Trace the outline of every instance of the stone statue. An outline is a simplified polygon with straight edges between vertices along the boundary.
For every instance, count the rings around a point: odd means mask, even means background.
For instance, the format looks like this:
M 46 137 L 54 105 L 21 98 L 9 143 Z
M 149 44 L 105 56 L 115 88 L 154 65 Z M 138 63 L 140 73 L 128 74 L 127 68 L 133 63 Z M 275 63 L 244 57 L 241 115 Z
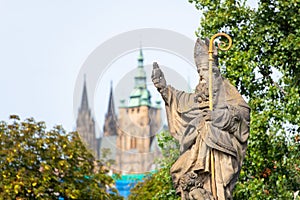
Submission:
M 250 108 L 234 86 L 229 83 L 229 81 L 222 77 L 218 68 L 217 53 L 215 47 L 214 50 L 212 69 L 212 96 L 213 108 L 209 110 L 209 89 L 208 85 L 209 81 L 209 63 L 208 44 L 209 40 L 203 41 L 198 39 L 195 46 L 194 55 L 195 61 L 199 75 L 199 82 L 195 89 L 195 93 L 189 93 L 177 90 L 167 84 L 163 73 L 156 62 L 153 65 L 152 78 L 153 83 L 160 93 L 165 103 L 170 133 L 180 142 L 180 156 L 171 168 L 171 172 L 173 183 L 177 193 L 180 195 L 182 200 L 211 200 L 215 199 L 222 200 L 232 199 L 232 192 L 239 175 L 247 146 L 247 141 L 249 134 Z

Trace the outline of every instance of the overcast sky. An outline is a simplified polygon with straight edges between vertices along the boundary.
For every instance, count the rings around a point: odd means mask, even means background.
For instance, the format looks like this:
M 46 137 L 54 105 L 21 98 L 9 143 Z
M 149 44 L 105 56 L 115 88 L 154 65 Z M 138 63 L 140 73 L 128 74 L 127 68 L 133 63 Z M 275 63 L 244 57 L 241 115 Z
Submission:
M 192 40 L 196 40 L 195 31 L 199 25 L 201 14 L 186 0 L 153 0 L 149 1 L 133 0 L 119 1 L 85 0 L 0 0 L 0 66 L 1 70 L 0 87 L 1 94 L 0 107 L 0 120 L 7 120 L 10 114 L 17 114 L 22 118 L 33 117 L 38 121 L 45 121 L 49 129 L 56 124 L 61 124 L 68 131 L 74 131 L 78 106 L 78 99 L 73 99 L 76 87 L 82 87 L 82 83 L 78 85 L 75 81 L 83 82 L 80 78 L 83 66 L 93 52 L 105 42 L 127 32 L 144 28 L 165 29 L 183 35 Z M 122 66 L 127 74 L 131 74 L 132 69 L 136 68 L 138 51 L 131 51 L 122 55 L 111 64 L 111 72 L 97 81 L 97 89 L 94 93 L 89 91 L 89 98 L 93 108 L 92 112 L 101 131 L 108 101 L 107 95 L 110 85 L 110 80 L 114 81 L 114 90 L 124 76 L 120 76 L 118 67 Z M 195 77 L 187 75 L 195 72 L 188 67 L 183 69 L 184 62 L 167 52 L 157 51 L 153 55 L 153 49 L 144 49 L 145 65 L 150 65 L 158 55 L 162 57 L 158 59 L 165 65 L 174 66 L 174 70 L 178 72 L 181 68 L 186 74 L 180 74 L 193 85 Z M 142 47 L 144 38 L 142 34 L 139 39 Z M 158 98 L 159 94 L 153 94 L 153 99 Z M 120 100 L 115 98 L 116 105 Z M 89 76 L 86 82 L 89 86 Z M 115 76 L 114 80 L 109 77 Z
M 128 31 L 144 28 L 157 28 L 171 30 L 182 34 L 195 40 L 195 31 L 199 25 L 200 13 L 186 0 L 175 1 L 169 0 L 154 0 L 150 1 L 130 0 L 126 1 L 78 0 L 0 0 L 0 66 L 1 70 L 0 87 L 1 94 L 0 109 L 0 120 L 7 120 L 10 114 L 17 114 L 22 118 L 33 117 L 38 121 L 45 121 L 49 128 L 56 124 L 62 124 L 68 132 L 75 128 L 75 120 L 77 113 L 73 113 L 73 94 L 77 77 L 83 64 L 91 53 L 99 46 L 110 38 Z M 98 106 L 94 112 L 95 118 L 101 118 L 107 110 Z M 132 66 L 136 66 L 137 52 L 131 52 Z M 152 63 L 152 59 L 147 61 L 147 50 L 144 54 L 146 64 Z M 89 96 L 89 98 L 97 98 Z

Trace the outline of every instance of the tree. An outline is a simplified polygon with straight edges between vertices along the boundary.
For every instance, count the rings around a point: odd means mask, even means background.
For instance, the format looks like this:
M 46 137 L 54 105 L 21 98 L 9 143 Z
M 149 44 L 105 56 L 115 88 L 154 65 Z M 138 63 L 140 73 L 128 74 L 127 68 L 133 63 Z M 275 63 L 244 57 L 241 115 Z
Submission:
M 252 109 L 251 116 L 251 126 L 249 142 L 247 153 L 239 180 L 234 191 L 234 199 L 291 199 L 300 186 L 300 87 L 300 0 L 287 1 L 281 0 L 259 0 L 257 9 L 249 8 L 244 0 L 188 0 L 192 3 L 203 13 L 200 23 L 200 27 L 195 34 L 203 39 L 219 32 L 225 32 L 233 38 L 233 47 L 228 52 L 219 52 L 220 64 L 223 75 L 235 85 L 244 96 Z M 150 188 L 154 191 L 159 192 L 159 187 Z M 170 181 L 167 174 L 164 178 Z
M 163 158 L 157 161 L 160 167 L 154 174 L 150 174 L 144 178 L 143 182 L 139 182 L 131 191 L 129 198 L 129 200 L 141 200 L 139 199 L 149 200 L 151 199 L 156 200 L 160 199 L 162 200 L 166 199 L 171 200 L 178 200 L 179 198 L 175 192 L 170 174 L 170 169 L 172 165 L 179 156 L 179 143 L 172 137 L 168 131 L 164 131 L 157 135 L 158 139 L 158 143 L 161 150 Z
M 300 189 L 300 155 L 299 151 L 300 145 L 300 87 L 300 0 L 287 1 L 283 0 L 260 0 L 256 9 L 251 8 L 246 5 L 246 1 L 240 0 L 190 0 L 203 14 L 197 36 L 209 38 L 216 33 L 225 32 L 233 38 L 233 48 L 229 51 L 219 53 L 220 65 L 223 70 L 223 75 L 229 79 L 235 85 L 248 101 L 252 109 L 251 118 L 251 129 L 248 150 L 240 178 L 235 190 L 235 199 L 293 199 L 293 193 Z
M 86 148 L 81 141 L 77 132 L 66 133 L 64 129 L 60 126 L 56 126 L 51 131 L 46 131 L 46 127 L 44 122 L 37 122 L 31 118 L 21 122 L 18 116 L 10 116 L 12 123 L 0 122 L 0 199 L 57 199 L 62 196 L 65 199 L 122 199 L 112 187 L 113 183 L 113 179 L 107 175 L 107 171 L 103 165 L 95 160 L 92 154 Z

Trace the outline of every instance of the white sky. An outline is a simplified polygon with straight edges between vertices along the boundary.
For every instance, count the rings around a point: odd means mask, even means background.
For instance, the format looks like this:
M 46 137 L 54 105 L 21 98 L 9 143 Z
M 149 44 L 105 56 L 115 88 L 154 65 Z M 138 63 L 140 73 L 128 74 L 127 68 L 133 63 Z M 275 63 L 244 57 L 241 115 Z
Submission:
M 171 30 L 184 35 L 192 40 L 196 40 L 195 31 L 199 25 L 200 14 L 188 0 L 146 0 L 107 1 L 101 0 L 0 0 L 0 67 L 1 71 L 0 84 L 1 97 L 0 104 L 0 120 L 8 120 L 9 114 L 17 114 L 22 118 L 33 117 L 38 121 L 45 121 L 49 128 L 59 123 L 68 131 L 74 131 L 77 113 L 73 109 L 73 95 L 78 75 L 85 61 L 94 50 L 109 39 L 125 32 L 143 28 L 157 28 Z M 93 102 L 93 113 L 102 131 L 103 119 L 107 109 L 108 97 L 102 93 L 108 94 L 110 84 L 110 76 L 116 76 L 114 80 L 114 88 L 123 77 L 118 74 L 118 66 L 128 67 L 128 73 L 137 66 L 137 59 L 138 51 L 127 54 L 115 62 L 115 66 L 112 65 L 110 74 L 98 82 L 97 90 L 93 97 L 88 90 L 89 100 Z M 144 50 L 145 65 L 150 65 L 155 60 L 169 66 L 174 66 L 174 71 L 180 69 L 187 74 L 180 74 L 186 79 L 191 78 L 191 85 L 195 81 L 194 72 L 187 68 L 183 69 L 179 67 L 189 64 L 165 52 L 151 54 L 151 50 Z M 156 94 L 152 94 L 155 99 L 160 95 Z M 114 102 L 119 103 L 117 97 Z M 143 35 L 140 40 L 143 44 Z M 87 76 L 87 85 L 89 81 Z
M 89 0 L 85 1 L 81 0 L 0 0 L 0 67 L 1 71 L 0 86 L 1 95 L 0 106 L 0 120 L 7 120 L 10 114 L 17 114 L 22 118 L 33 117 L 38 121 L 45 121 L 49 128 L 56 124 L 62 124 L 67 131 L 73 130 L 75 126 L 75 118 L 77 113 L 73 113 L 73 94 L 76 80 L 82 65 L 90 54 L 101 44 L 112 37 L 127 31 L 143 28 L 158 28 L 171 30 L 182 34 L 194 40 L 196 39 L 194 32 L 198 27 L 200 19 L 200 13 L 186 0 L 159 0 L 145 1 L 137 0 L 117 1 Z M 102 119 L 107 109 L 107 102 L 102 106 L 95 103 L 94 114 L 102 128 Z M 136 66 L 137 51 L 128 56 L 133 59 L 131 65 Z M 147 50 L 144 54 L 146 64 L 150 64 L 153 60 L 147 58 Z M 96 93 L 93 98 L 95 102 L 101 102 Z M 107 86 L 109 91 L 109 80 Z

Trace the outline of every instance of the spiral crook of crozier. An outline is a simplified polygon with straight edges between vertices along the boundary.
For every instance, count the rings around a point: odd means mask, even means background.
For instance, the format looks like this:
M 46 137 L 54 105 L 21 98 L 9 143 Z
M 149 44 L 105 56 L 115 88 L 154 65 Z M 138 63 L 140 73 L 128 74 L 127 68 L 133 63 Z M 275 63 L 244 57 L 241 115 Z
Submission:
M 220 41 L 218 44 L 218 48 L 223 51 L 226 51 L 230 49 L 232 45 L 232 43 L 229 39 L 229 43 L 225 43 L 224 41 Z
M 218 33 L 214 35 L 213 35 L 210 40 L 209 49 L 209 54 L 212 55 L 213 51 L 213 43 L 216 38 L 220 36 L 223 36 L 227 38 L 228 39 L 228 43 L 226 43 L 222 41 L 218 44 L 218 48 L 223 51 L 226 51 L 230 49 L 232 45 L 232 40 L 230 36 L 224 33 Z

